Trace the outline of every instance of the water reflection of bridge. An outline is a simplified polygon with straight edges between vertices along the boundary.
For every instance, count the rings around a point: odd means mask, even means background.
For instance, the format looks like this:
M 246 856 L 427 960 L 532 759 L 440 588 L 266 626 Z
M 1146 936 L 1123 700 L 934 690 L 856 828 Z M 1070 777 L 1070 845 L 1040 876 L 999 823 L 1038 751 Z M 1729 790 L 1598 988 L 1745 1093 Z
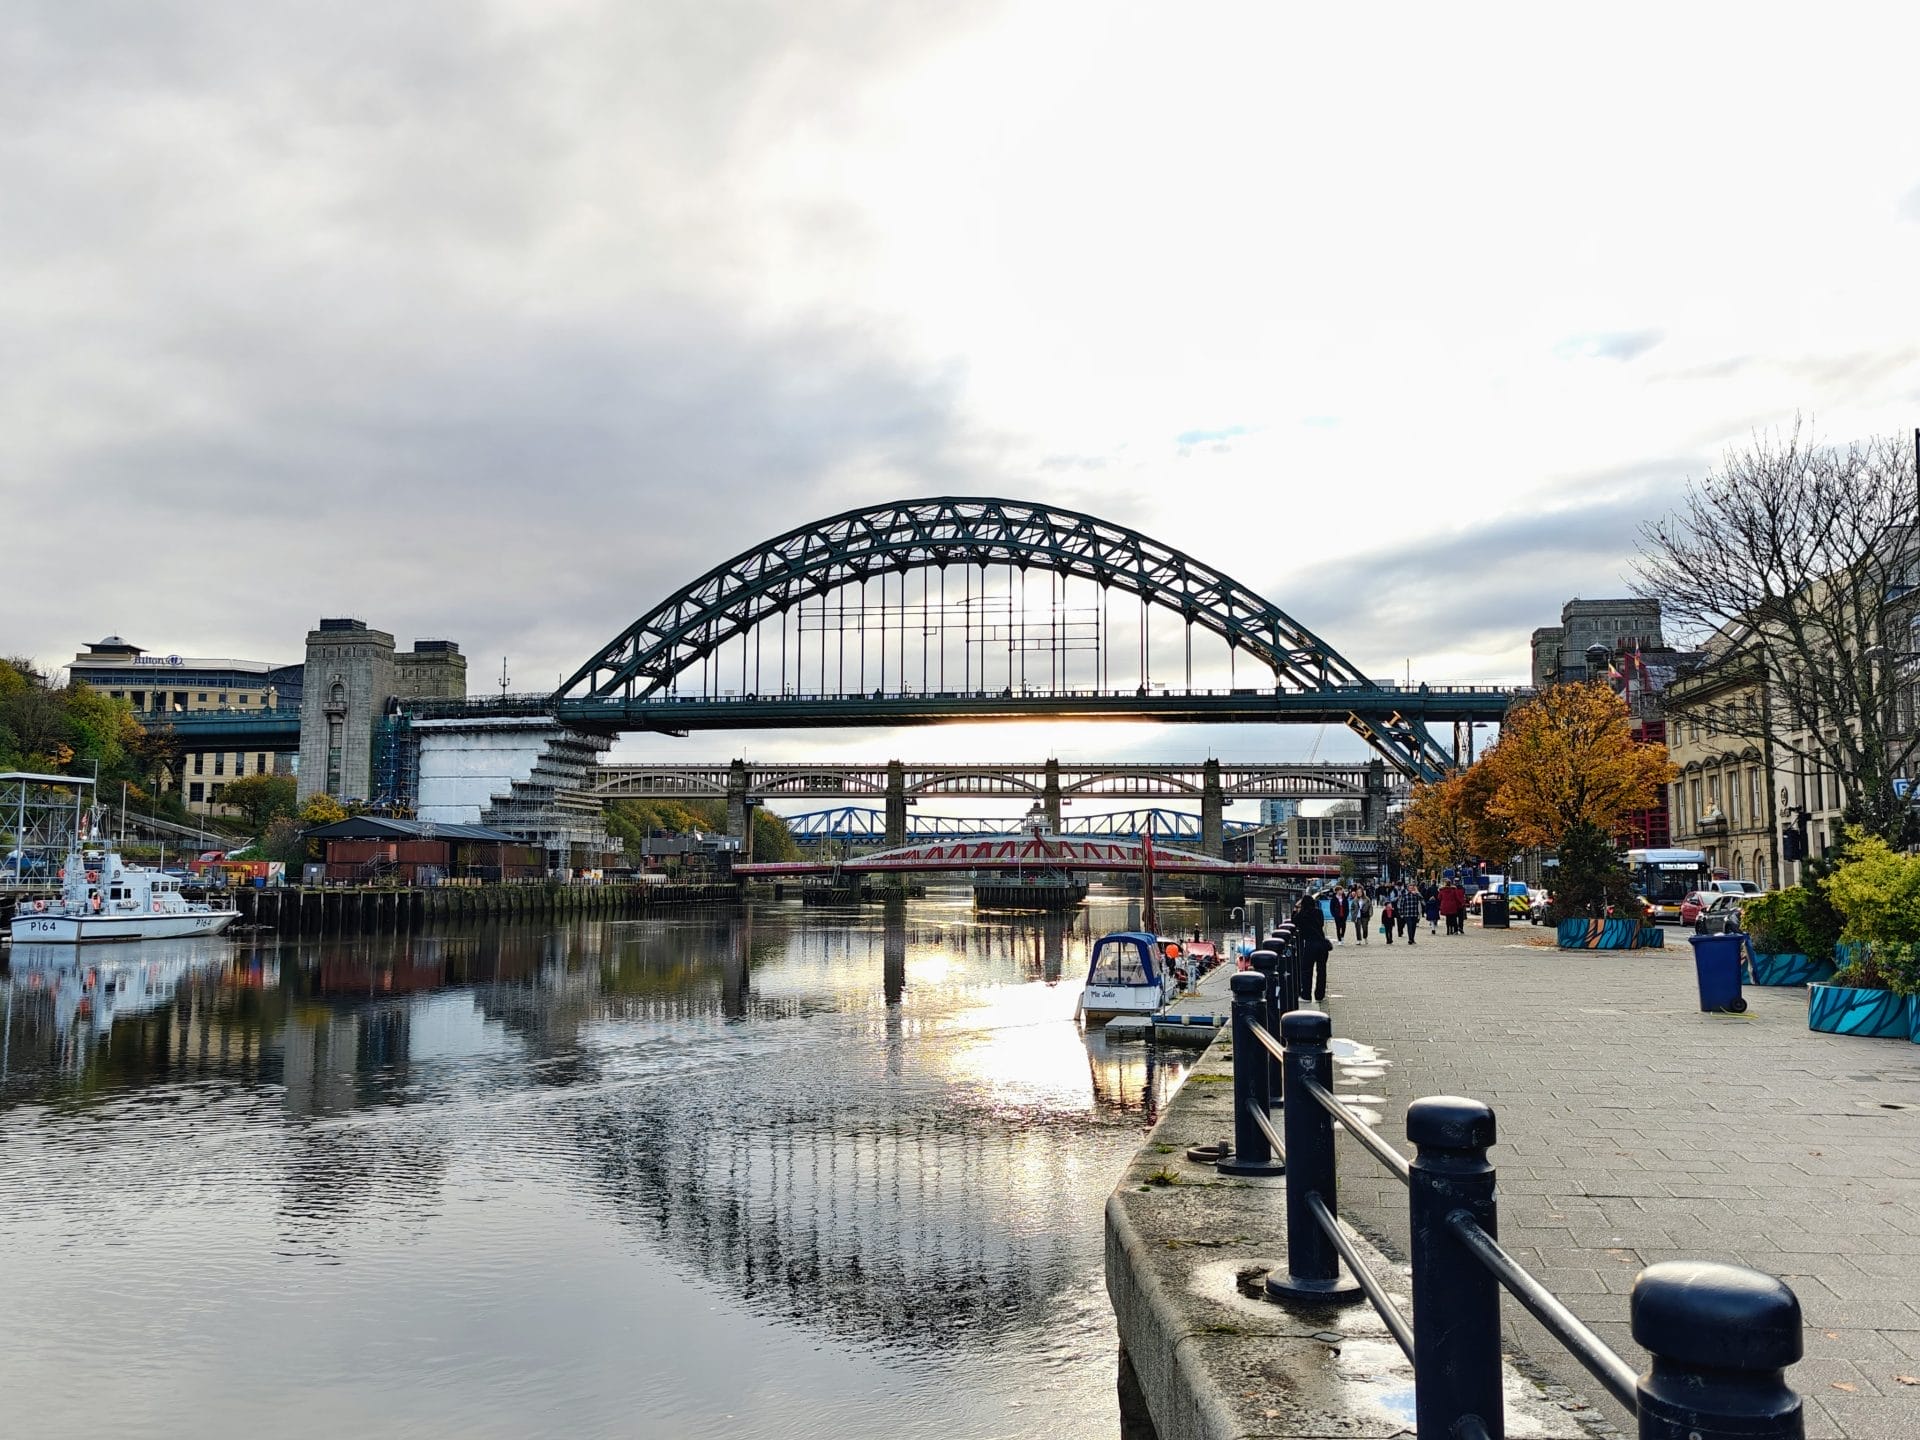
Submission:
M 460 1152 L 558 1159 L 669 1262 L 753 1305 L 837 1335 L 896 1345 L 978 1343 L 1033 1317 L 1086 1277 L 1086 1256 L 1056 1222 L 1061 1205 L 1098 1204 L 1101 1144 L 1124 1151 L 1169 1078 L 1147 1070 L 1145 1052 L 1108 1058 L 1027 1002 L 1068 973 L 1078 937 L 1061 921 L 985 926 L 893 908 L 836 930 L 734 916 L 702 922 L 582 925 L 553 935 L 528 927 L 261 952 L 182 978 L 169 1003 L 126 1020 L 62 1069 L 40 1056 L 15 1074 L 9 1100 L 108 1082 L 126 1089 L 197 1079 L 268 1104 L 282 1118 L 267 1156 L 276 1173 L 282 1245 L 326 1253 L 352 1228 L 423 1225 L 442 1203 Z M 487 1053 L 451 1054 L 426 1048 L 447 1014 L 477 1015 L 497 1039 Z M 20 1010 L 9 1033 L 21 1060 Z

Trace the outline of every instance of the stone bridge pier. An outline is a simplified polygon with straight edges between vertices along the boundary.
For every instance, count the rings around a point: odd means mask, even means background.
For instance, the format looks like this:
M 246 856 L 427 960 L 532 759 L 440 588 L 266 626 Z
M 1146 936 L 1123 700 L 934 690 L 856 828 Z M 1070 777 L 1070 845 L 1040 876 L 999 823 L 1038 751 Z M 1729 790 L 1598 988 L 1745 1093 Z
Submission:
M 904 764 L 898 760 L 887 762 L 885 789 L 885 843 L 888 848 L 896 848 L 905 845 L 907 840 L 907 801 Z
M 1201 853 L 1214 858 L 1222 858 L 1224 854 L 1224 815 L 1225 799 L 1218 759 L 1209 759 L 1204 762 L 1201 802 Z
M 1063 803 L 1060 779 L 1060 767 L 1057 759 L 1050 758 L 1045 762 L 1042 798 L 1042 807 L 1048 832 L 1055 834 L 1061 833 L 1063 824 Z
M 762 802 L 749 798 L 749 777 L 745 759 L 735 759 L 730 764 L 727 779 L 727 834 L 741 841 L 741 854 L 746 861 L 753 860 L 753 807 Z

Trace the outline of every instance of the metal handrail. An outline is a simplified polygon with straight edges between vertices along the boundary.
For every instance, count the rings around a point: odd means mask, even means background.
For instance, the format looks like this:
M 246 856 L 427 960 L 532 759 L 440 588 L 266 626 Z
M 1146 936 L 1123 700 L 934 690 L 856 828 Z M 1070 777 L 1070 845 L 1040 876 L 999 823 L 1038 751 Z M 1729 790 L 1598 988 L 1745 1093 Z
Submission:
M 1518 1263 L 1465 1211 L 1455 1211 L 1445 1218 L 1450 1229 L 1514 1298 L 1528 1310 L 1621 1404 L 1631 1410 L 1635 1406 L 1637 1379 L 1634 1369 L 1570 1311 L 1558 1298 Z
M 1412 1329 L 1358 1252 L 1317 1192 L 1306 1196 L 1307 1204 L 1316 1221 L 1343 1259 L 1409 1362 L 1415 1362 L 1415 1344 Z
M 1411 1163 L 1336 1097 L 1312 1079 L 1300 1081 L 1300 1086 L 1331 1114 L 1349 1133 L 1404 1185 L 1411 1184 Z
M 1247 1108 L 1248 1116 L 1259 1130 L 1263 1133 L 1272 1149 L 1275 1159 L 1284 1162 L 1284 1142 L 1268 1115 L 1262 1108 L 1250 1103 Z

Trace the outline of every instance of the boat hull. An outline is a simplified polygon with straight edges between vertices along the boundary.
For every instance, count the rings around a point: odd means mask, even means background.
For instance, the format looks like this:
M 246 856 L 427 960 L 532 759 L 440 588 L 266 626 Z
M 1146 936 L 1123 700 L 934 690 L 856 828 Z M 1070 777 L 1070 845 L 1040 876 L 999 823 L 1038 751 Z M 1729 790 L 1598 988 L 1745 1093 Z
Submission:
M 124 942 L 152 939 L 196 938 L 218 935 L 240 917 L 237 910 L 181 913 L 144 913 L 128 915 L 89 915 L 73 916 L 38 913 L 14 916 L 10 933 L 15 944 L 78 944 Z
M 1165 995 L 1161 987 L 1157 984 L 1142 986 L 1087 986 L 1082 992 L 1080 1010 L 1083 1017 L 1090 1021 L 1103 1021 L 1119 1015 L 1152 1016 L 1165 1002 Z

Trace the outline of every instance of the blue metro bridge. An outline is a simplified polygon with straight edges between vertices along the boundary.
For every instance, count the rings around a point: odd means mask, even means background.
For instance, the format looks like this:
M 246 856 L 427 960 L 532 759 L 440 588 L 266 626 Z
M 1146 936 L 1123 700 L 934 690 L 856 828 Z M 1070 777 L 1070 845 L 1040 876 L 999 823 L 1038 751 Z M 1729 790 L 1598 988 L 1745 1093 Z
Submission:
M 663 598 L 614 636 L 552 693 L 408 703 L 413 719 L 540 717 L 595 734 L 913 726 L 970 721 L 1113 720 L 1264 725 L 1343 725 L 1362 737 L 1401 777 L 1431 781 L 1465 758 L 1475 722 L 1497 722 L 1525 689 L 1480 685 L 1394 684 L 1369 677 L 1316 634 L 1245 584 L 1136 530 L 1056 506 L 984 497 L 937 497 L 864 507 L 803 525 L 748 548 Z M 298 741 L 297 713 L 203 711 L 166 717 L 185 748 L 291 748 Z M 1452 727 L 1452 745 L 1436 742 L 1432 727 Z

